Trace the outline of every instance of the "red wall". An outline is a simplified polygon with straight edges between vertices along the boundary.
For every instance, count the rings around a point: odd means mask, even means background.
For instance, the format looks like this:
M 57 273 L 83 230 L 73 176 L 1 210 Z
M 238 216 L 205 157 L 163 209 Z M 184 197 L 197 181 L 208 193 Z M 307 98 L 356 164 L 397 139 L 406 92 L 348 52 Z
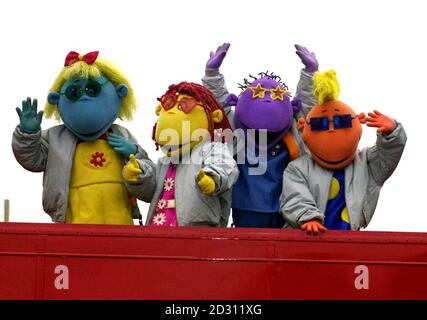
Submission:
M 343 232 L 331 231 L 321 236 L 307 236 L 299 230 L 198 228 L 161 228 L 145 227 L 0 223 L 0 299 L 427 299 L 427 233 Z M 68 267 L 69 289 L 57 289 L 54 284 L 59 274 L 55 274 L 55 269 L 59 264 Z M 359 265 L 366 265 L 370 274 L 363 279 L 369 280 L 369 289 L 356 289 L 355 282 L 357 276 L 354 269 Z

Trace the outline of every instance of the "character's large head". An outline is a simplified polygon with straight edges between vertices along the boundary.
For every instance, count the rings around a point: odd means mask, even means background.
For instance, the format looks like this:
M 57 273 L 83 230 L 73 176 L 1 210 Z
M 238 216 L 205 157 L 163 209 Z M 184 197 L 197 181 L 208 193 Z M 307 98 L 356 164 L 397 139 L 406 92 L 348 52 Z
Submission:
M 171 85 L 166 93 L 159 99 L 160 103 L 156 108 L 156 112 L 158 119 L 153 134 L 153 138 L 156 142 L 168 156 L 173 156 L 185 153 L 191 150 L 200 143 L 208 139 L 213 140 L 215 139 L 214 131 L 221 129 L 232 129 L 222 108 L 209 90 L 199 84 L 186 82 L 182 82 L 175 85 Z
M 356 114 L 349 106 L 342 102 L 337 100 L 340 90 L 335 71 L 331 70 L 324 73 L 316 72 L 314 82 L 314 93 L 318 100 L 318 104 L 312 108 L 307 117 L 301 124 L 303 128 L 303 139 L 312 154 L 313 159 L 321 166 L 330 169 L 342 169 L 352 162 L 356 154 L 362 131 L 361 123 L 365 123 L 364 114 Z
M 236 105 L 235 112 L 235 126 L 244 130 L 251 129 L 259 130 L 263 129 L 267 130 L 267 137 L 268 145 L 272 145 L 278 142 L 286 133 L 292 125 L 294 113 L 298 112 L 300 108 L 297 104 L 292 104 L 287 86 L 281 82 L 281 78 L 273 73 L 266 72 L 259 73 L 260 77 L 258 78 L 250 76 L 254 80 L 251 82 L 245 79 L 243 84 L 239 85 L 242 90 L 239 96 L 231 95 L 228 98 L 228 102 L 232 105 Z
M 129 82 L 122 72 L 113 64 L 97 57 L 99 52 L 92 52 L 83 56 L 71 51 L 66 58 L 64 67 L 60 72 L 50 90 L 45 108 L 45 116 L 62 120 L 67 128 L 82 140 L 91 141 L 95 140 L 108 130 L 117 117 L 121 119 L 131 119 L 137 104 L 132 88 Z

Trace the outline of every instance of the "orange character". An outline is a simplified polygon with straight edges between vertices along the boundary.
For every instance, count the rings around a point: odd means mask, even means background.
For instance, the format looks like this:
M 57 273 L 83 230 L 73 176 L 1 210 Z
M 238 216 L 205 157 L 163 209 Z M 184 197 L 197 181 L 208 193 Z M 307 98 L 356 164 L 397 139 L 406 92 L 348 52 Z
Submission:
M 311 153 L 291 162 L 284 173 L 284 183 L 280 206 L 282 214 L 290 226 L 303 229 L 309 233 L 323 232 L 327 229 L 342 230 L 358 230 L 367 226 L 373 216 L 379 195 L 380 189 L 396 168 L 403 152 L 406 141 L 406 134 L 401 124 L 378 111 L 368 113 L 368 118 L 362 113 L 355 113 L 352 108 L 337 99 L 340 87 L 334 70 L 323 73 L 315 73 L 314 93 L 319 103 L 311 109 L 306 119 L 299 119 L 298 128 L 303 131 L 302 136 L 304 141 Z M 377 128 L 377 143 L 372 147 L 358 151 L 358 144 L 362 134 L 362 126 L 365 122 L 368 126 Z

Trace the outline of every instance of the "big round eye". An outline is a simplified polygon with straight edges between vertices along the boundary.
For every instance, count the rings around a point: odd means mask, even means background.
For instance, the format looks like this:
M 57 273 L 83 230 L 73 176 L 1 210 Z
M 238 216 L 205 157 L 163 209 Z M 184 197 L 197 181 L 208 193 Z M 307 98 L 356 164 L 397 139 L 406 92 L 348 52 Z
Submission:
M 96 97 L 100 94 L 101 90 L 101 85 L 98 83 L 94 81 L 89 81 L 86 86 L 85 91 L 88 96 L 92 97 Z
M 83 95 L 83 91 L 81 87 L 77 85 L 71 85 L 66 89 L 65 94 L 65 95 L 69 100 L 73 101 L 77 101 Z

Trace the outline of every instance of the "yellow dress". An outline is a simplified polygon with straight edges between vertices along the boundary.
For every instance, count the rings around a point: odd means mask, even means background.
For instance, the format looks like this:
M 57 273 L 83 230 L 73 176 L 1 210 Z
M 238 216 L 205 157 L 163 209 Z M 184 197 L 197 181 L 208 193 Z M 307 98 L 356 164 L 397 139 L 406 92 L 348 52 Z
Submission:
M 66 223 L 93 224 L 109 224 L 132 225 L 133 223 L 131 212 L 131 203 L 121 175 L 122 169 L 122 158 L 113 149 L 106 140 L 99 139 L 91 142 L 82 142 L 77 145 L 73 161 L 70 184 L 67 213 L 66 214 Z

